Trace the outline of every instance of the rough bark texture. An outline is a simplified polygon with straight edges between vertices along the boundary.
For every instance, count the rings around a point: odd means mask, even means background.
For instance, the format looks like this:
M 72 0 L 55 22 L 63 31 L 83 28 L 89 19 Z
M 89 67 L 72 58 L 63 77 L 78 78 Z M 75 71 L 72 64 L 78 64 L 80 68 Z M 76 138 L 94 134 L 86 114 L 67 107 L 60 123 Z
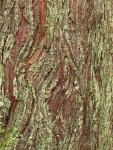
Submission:
M 112 0 L 1 0 L 0 3 L 0 72 L 0 149 L 3 150 L 112 150 L 113 146 L 113 38 L 113 4 Z

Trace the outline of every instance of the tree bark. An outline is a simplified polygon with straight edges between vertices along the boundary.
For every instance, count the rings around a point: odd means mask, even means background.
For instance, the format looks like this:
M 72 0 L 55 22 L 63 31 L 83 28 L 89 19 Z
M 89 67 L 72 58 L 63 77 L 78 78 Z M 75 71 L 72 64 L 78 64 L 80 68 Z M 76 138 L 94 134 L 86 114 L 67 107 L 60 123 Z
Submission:
M 113 5 L 112 0 L 101 0 L 97 1 L 89 0 L 37 0 L 0 0 L 0 56 L 1 60 L 0 67 L 0 150 L 85 150 L 111 150 L 113 146 L 113 116 L 112 104 L 113 98 L 113 42 L 112 38 L 113 32 Z

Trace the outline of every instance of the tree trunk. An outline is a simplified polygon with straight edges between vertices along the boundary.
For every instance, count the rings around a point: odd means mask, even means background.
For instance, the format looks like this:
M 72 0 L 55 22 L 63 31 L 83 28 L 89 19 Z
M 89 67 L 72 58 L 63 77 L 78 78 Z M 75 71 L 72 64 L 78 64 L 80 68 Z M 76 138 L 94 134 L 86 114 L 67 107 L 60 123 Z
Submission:
M 112 38 L 113 34 L 113 5 L 112 0 L 101 0 L 97 1 L 91 0 L 51 0 L 0 0 L 0 56 L 1 60 L 0 67 L 0 150 L 111 150 L 113 146 L 113 114 L 113 102 L 113 42 Z

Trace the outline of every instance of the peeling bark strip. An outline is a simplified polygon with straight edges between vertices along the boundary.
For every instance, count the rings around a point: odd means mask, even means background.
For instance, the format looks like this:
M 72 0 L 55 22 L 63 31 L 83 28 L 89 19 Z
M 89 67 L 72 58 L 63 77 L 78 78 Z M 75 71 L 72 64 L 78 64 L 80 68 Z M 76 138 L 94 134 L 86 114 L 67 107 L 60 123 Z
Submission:
M 13 69 L 14 69 L 10 61 L 8 61 L 7 65 L 8 63 L 8 82 L 9 80 L 8 84 L 8 88 L 9 98 L 11 102 L 11 112 L 13 112 L 13 114 L 16 106 L 16 101 L 14 95 L 13 97 L 13 93 L 14 87 L 13 86 L 15 74 Z
M 46 1 L 45 0 L 39 0 L 39 5 L 40 5 L 40 8 L 39 8 L 39 14 L 40 14 L 39 35 L 40 35 L 39 42 L 40 42 L 40 40 L 42 39 L 42 36 L 44 31 L 43 29 L 44 29 L 44 26 L 46 21 Z M 41 38 L 41 39 L 40 38 Z
M 16 34 L 16 43 L 18 44 L 17 47 L 19 46 L 20 42 L 25 42 L 27 40 L 28 34 L 27 20 L 25 18 L 23 14 L 23 8 L 20 8 L 21 18 L 21 19 L 20 23 L 19 28 Z
M 111 150 L 113 146 L 112 140 L 113 120 L 112 100 L 113 98 L 113 56 L 112 58 L 113 44 L 112 40 L 113 34 L 113 5 L 112 0 L 100 0 L 98 1 L 86 0 L 17 0 L 2 0 L 0 3 L 0 150 L 83 150 Z
M 44 38 L 45 40 L 44 31 L 44 27 L 46 20 L 46 4 L 45 0 L 39 0 L 39 11 L 40 21 L 38 29 L 36 32 L 36 34 L 33 41 L 33 47 L 31 48 L 39 46 L 42 41 L 43 43 Z M 27 75 L 31 65 L 38 59 L 41 49 L 37 48 L 36 47 L 36 52 L 34 53 L 30 59 L 30 61 L 28 58 L 28 61 L 26 65 L 25 78 L 26 81 L 27 79 Z M 34 0 L 33 3 L 33 13 L 35 19 L 36 11 L 36 1 Z
M 39 26 L 36 32 L 36 35 L 35 36 L 33 45 L 34 47 L 40 44 L 43 36 L 44 30 L 43 30 L 46 20 L 46 4 L 45 0 L 39 0 L 39 12 L 40 22 L 38 26 Z M 33 8 L 34 16 L 35 17 L 36 10 L 35 1 L 36 0 L 34 0 L 33 4 Z

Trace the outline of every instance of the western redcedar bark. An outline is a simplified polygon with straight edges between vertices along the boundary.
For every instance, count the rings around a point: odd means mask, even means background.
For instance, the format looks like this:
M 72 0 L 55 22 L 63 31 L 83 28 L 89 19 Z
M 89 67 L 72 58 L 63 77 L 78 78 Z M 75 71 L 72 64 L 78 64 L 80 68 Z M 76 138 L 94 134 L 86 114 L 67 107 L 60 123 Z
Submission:
M 101 149 L 109 150 L 113 148 L 112 136 L 113 122 L 112 111 L 113 89 L 113 50 L 112 46 L 113 24 L 113 5 L 112 0 L 57 0 L 2 0 L 0 3 L 0 69 L 0 140 L 0 149 L 3 150 L 80 150 L 103 150 Z

